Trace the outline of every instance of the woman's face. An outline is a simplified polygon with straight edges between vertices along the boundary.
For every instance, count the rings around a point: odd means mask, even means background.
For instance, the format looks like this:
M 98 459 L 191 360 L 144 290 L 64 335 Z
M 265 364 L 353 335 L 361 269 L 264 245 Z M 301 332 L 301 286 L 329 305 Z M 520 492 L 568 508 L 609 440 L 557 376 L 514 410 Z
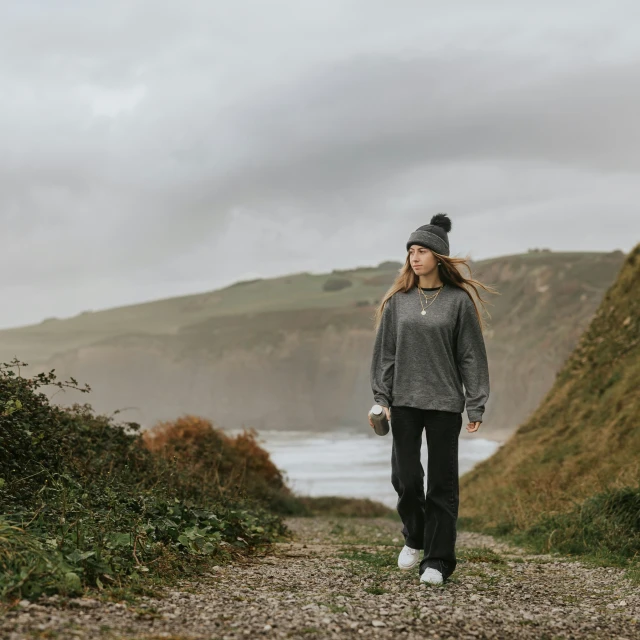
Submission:
M 426 275 L 437 268 L 437 261 L 436 257 L 430 249 L 415 244 L 410 246 L 409 253 L 409 258 L 410 264 L 414 271 L 418 275 Z

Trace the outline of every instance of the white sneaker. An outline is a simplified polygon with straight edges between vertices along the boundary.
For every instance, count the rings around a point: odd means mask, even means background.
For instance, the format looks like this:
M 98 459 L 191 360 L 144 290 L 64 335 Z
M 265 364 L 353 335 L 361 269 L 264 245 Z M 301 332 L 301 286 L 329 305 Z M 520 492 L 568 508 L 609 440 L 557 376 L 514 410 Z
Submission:
M 420 561 L 419 549 L 414 549 L 409 547 L 405 545 L 399 555 L 398 560 L 398 567 L 401 569 L 407 570 L 412 568 L 416 566 Z
M 443 584 L 443 577 L 441 572 L 434 568 L 427 567 L 421 575 L 420 578 L 420 582 L 424 582 L 432 584 Z

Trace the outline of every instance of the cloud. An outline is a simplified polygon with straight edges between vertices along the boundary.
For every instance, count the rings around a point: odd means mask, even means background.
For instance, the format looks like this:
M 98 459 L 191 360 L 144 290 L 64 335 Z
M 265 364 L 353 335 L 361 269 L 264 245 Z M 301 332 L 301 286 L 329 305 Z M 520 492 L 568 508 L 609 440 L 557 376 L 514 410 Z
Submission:
M 226 284 L 236 278 L 237 248 L 253 252 L 248 272 L 269 274 L 379 262 L 371 249 L 380 233 L 389 241 L 386 258 L 398 259 L 404 236 L 438 210 L 451 213 L 462 253 L 473 247 L 480 256 L 517 252 L 534 240 L 560 247 L 629 248 L 640 235 L 637 213 L 640 129 L 635 120 L 640 107 L 640 39 L 632 1 L 583 5 L 577 13 L 571 3 L 436 2 L 276 2 L 180 3 L 113 0 L 88 4 L 74 1 L 12 3 L 0 9 L 0 137 L 0 219 L 5 247 L 0 264 L 3 286 L 41 300 L 40 317 L 89 305 L 93 308 Z M 15 309 L 0 315 L 0 326 L 24 316 Z M 609 226 L 592 237 L 604 212 Z

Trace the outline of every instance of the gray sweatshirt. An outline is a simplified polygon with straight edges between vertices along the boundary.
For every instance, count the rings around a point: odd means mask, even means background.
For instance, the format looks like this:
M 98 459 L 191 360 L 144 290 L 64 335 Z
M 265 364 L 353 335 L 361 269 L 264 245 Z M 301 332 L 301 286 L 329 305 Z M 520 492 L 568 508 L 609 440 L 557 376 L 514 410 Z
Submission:
M 435 301 L 429 303 L 425 315 L 421 315 L 420 294 L 416 286 L 408 292 L 397 291 L 386 303 L 374 343 L 370 373 L 371 386 L 376 403 L 385 406 L 410 406 L 425 409 L 434 409 L 461 413 L 466 408 L 469 421 L 481 421 L 490 390 L 487 356 L 483 336 L 473 303 L 466 291 L 454 286 L 445 284 Z M 423 289 L 429 296 L 438 289 Z

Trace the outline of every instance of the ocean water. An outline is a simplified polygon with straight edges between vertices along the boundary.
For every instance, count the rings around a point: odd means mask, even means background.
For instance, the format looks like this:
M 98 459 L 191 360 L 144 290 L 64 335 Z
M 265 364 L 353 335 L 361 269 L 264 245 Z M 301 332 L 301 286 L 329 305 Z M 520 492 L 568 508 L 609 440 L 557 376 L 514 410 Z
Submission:
M 273 461 L 284 474 L 288 484 L 297 494 L 313 496 L 337 496 L 371 498 L 395 509 L 397 495 L 391 484 L 391 433 L 381 437 L 371 431 L 360 433 L 338 431 L 324 432 L 260 431 L 258 437 L 261 446 L 269 452 Z M 459 439 L 459 474 L 463 474 L 480 461 L 492 455 L 502 445 L 497 442 L 479 437 Z M 425 489 L 427 480 L 427 447 L 424 432 L 421 457 L 425 475 Z

